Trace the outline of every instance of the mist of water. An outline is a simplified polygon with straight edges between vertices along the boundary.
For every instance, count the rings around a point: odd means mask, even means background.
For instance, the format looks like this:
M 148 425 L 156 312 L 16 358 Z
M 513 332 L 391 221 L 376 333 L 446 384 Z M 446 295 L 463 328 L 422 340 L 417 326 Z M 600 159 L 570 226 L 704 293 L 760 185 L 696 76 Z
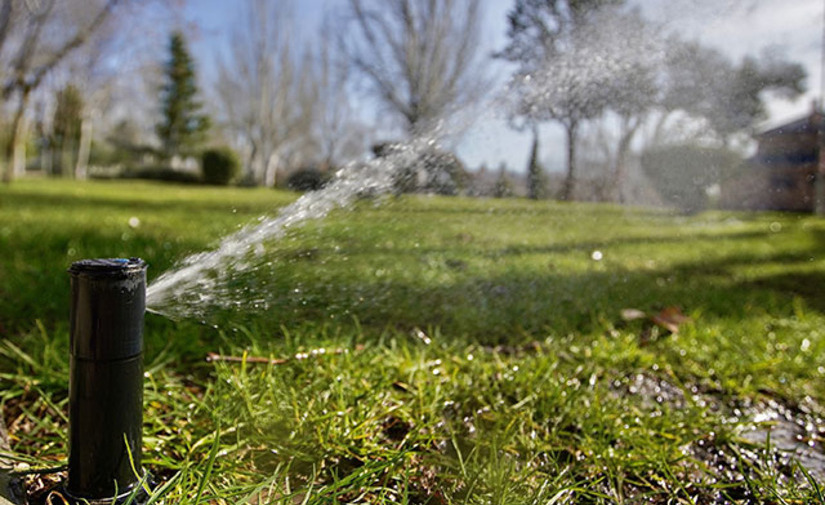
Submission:
M 226 287 L 234 277 L 257 270 L 267 261 L 263 256 L 265 242 L 282 238 L 288 230 L 312 220 L 321 219 L 336 209 L 346 207 L 360 197 L 385 195 L 390 192 L 398 167 L 415 166 L 424 155 L 438 145 L 438 134 L 430 133 L 398 146 L 387 156 L 366 161 L 352 162 L 337 172 L 331 182 L 322 190 L 306 193 L 293 203 L 283 208 L 273 217 L 262 217 L 257 224 L 247 226 L 223 239 L 214 249 L 190 255 L 182 260 L 172 269 L 160 275 L 147 289 L 147 306 L 150 311 L 176 319 L 191 317 L 203 318 L 210 308 L 260 307 L 266 303 L 264 299 L 243 290 L 235 291 Z
M 381 195 L 390 192 L 397 171 L 404 167 L 415 166 L 446 137 L 465 126 L 462 117 L 482 115 L 453 110 L 450 122 L 441 122 L 435 130 L 394 147 L 388 155 L 367 161 L 354 162 L 341 169 L 324 189 L 304 195 L 273 217 L 262 217 L 257 224 L 248 226 L 222 239 L 214 249 L 190 255 L 182 260 L 171 270 L 160 275 L 147 289 L 147 306 L 151 310 L 173 318 L 205 317 L 212 308 L 264 308 L 267 295 L 249 287 L 238 290 L 238 276 L 256 271 L 266 264 L 265 244 L 283 237 L 287 231 L 308 221 L 323 218 L 333 210 L 346 207 L 362 195 Z M 628 103 L 647 91 L 640 83 L 639 76 L 648 74 L 661 58 L 660 47 L 650 44 L 650 37 L 640 29 L 627 30 L 639 18 L 625 18 L 621 21 L 614 17 L 598 25 L 602 28 L 583 41 L 562 60 L 556 59 L 549 66 L 517 75 L 480 108 L 484 116 L 511 119 L 516 116 L 527 117 L 534 121 L 546 121 L 564 113 L 553 108 L 581 111 L 584 119 L 591 117 L 587 107 L 601 108 L 606 96 L 628 95 Z

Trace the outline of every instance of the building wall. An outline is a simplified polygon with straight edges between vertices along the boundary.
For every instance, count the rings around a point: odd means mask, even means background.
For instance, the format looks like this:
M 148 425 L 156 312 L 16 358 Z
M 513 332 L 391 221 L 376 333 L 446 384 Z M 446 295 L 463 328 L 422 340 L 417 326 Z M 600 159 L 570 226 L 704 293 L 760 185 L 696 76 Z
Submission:
M 757 137 L 758 145 L 757 152 L 745 172 L 722 183 L 721 205 L 726 208 L 756 210 L 777 210 L 803 212 L 812 212 L 814 208 L 815 189 L 814 185 L 818 163 L 818 145 L 817 124 L 822 118 L 817 113 L 807 118 L 767 132 Z

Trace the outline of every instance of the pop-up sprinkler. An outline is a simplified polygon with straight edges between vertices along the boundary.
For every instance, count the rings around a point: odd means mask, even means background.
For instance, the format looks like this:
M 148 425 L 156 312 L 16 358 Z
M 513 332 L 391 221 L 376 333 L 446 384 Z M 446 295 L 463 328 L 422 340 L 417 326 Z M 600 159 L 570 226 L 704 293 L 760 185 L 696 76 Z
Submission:
M 69 443 L 68 478 L 63 490 L 65 497 L 74 503 L 117 504 L 135 494 L 145 494 L 139 488 L 145 480 L 141 464 L 143 396 L 143 325 L 145 311 L 146 263 L 139 258 L 126 259 L 93 259 L 74 262 L 69 270 L 71 277 L 71 314 L 69 408 Z

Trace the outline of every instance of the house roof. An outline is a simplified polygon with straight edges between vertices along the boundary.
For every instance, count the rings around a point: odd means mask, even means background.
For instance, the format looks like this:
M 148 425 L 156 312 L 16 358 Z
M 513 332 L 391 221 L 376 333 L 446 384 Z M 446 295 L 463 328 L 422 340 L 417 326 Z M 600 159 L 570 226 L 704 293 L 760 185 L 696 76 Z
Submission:
M 792 134 L 809 133 L 817 131 L 825 128 L 825 118 L 821 112 L 815 111 L 803 117 L 790 122 L 772 128 L 759 133 L 754 136 L 758 139 L 761 138 Z

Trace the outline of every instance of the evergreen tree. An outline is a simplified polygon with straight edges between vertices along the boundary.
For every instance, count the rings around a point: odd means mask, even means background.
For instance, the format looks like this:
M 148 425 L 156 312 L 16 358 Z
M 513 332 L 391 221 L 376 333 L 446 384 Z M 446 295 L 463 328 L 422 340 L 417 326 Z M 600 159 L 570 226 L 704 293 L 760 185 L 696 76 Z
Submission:
M 198 93 L 194 63 L 187 49 L 183 33 L 173 32 L 170 37 L 169 50 L 169 58 L 164 67 L 165 82 L 161 88 L 162 121 L 156 126 L 156 131 L 162 142 L 164 153 L 170 157 L 177 154 L 189 155 L 203 141 L 206 132 L 210 126 L 210 118 L 201 112 L 202 105 L 197 99 Z
M 538 141 L 538 131 L 535 127 L 533 132 L 534 136 L 528 168 L 527 179 L 527 188 L 528 198 L 533 199 L 543 199 L 547 197 L 546 186 L 547 182 L 543 168 L 538 159 L 539 142 Z
M 514 190 L 513 185 L 507 173 L 507 169 L 506 164 L 502 162 L 499 167 L 498 176 L 493 188 L 492 196 L 496 198 L 506 198 L 514 195 Z

